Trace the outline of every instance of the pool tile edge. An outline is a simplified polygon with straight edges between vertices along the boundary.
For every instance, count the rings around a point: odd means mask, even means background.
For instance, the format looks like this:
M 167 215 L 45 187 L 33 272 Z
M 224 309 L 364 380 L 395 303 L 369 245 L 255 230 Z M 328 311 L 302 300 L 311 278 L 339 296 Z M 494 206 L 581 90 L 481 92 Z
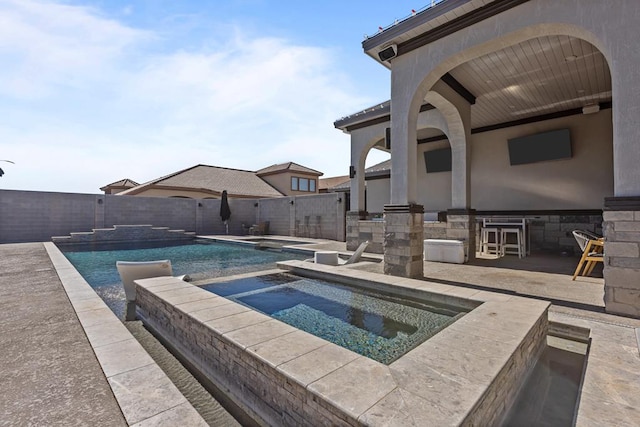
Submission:
M 105 359 L 97 356 L 100 347 L 120 342 L 125 342 L 129 339 L 135 339 L 113 312 L 107 308 L 108 312 L 104 311 L 105 306 L 97 309 L 91 309 L 78 311 L 77 307 L 86 307 L 84 301 L 91 292 L 101 301 L 103 301 L 75 269 L 53 242 L 43 242 L 45 248 L 76 314 L 98 361 L 105 373 Z M 140 399 L 141 404 L 145 402 L 144 396 L 133 397 L 124 395 L 118 387 L 114 387 L 113 378 L 123 373 L 121 372 L 105 377 L 110 386 L 128 424 L 144 423 L 145 420 L 153 418 L 153 422 L 161 422 L 166 415 L 162 415 L 176 407 L 175 401 L 182 399 L 181 404 L 191 406 L 190 418 L 206 425 L 202 418 L 188 402 L 155 362 L 149 364 L 147 358 L 152 360 L 150 355 L 140 346 L 141 363 L 143 367 L 154 366 L 160 371 L 157 375 L 169 392 L 172 400 L 169 404 L 158 402 L 155 410 L 141 417 L 129 408 L 136 408 L 136 399 Z M 122 330 L 118 330 L 116 339 L 107 335 L 103 326 L 115 321 L 122 325 Z M 86 320 L 89 315 L 93 320 L 87 324 L 82 322 L 83 316 Z M 106 341 L 97 347 L 101 340 Z M 135 384 L 131 387 L 140 386 Z

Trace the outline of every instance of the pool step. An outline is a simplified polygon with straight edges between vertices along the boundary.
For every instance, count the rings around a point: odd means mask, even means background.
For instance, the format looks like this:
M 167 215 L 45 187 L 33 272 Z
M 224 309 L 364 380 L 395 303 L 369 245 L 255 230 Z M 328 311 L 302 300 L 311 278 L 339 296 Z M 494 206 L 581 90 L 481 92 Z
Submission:
M 196 233 L 194 232 L 176 229 L 171 229 L 168 227 L 143 224 L 144 225 L 116 225 L 111 228 L 104 228 L 94 229 L 88 232 L 73 232 L 68 236 L 52 236 L 52 242 L 59 244 L 87 243 L 110 242 L 124 242 L 133 241 L 190 240 L 195 238 Z

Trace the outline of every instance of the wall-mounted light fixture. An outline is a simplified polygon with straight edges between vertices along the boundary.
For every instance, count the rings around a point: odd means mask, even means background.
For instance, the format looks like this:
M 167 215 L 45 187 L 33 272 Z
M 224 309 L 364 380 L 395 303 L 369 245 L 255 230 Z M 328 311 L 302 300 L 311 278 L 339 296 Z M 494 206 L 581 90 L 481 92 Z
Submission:
M 201 202 L 198 202 L 198 207 L 202 207 L 203 206 Z
M 294 201 L 293 198 L 290 202 L 291 205 L 294 205 Z
M 349 175 L 350 179 L 353 179 L 355 177 L 356 173 L 355 166 L 351 165 L 349 169 Z
M 259 205 L 258 201 L 257 203 L 256 201 L 254 204 L 254 207 L 258 207 Z
M 97 202 L 99 204 L 103 204 L 103 199 L 98 199 Z
M 337 202 L 337 203 L 341 203 L 342 202 L 342 198 L 340 197 L 338 197 Z

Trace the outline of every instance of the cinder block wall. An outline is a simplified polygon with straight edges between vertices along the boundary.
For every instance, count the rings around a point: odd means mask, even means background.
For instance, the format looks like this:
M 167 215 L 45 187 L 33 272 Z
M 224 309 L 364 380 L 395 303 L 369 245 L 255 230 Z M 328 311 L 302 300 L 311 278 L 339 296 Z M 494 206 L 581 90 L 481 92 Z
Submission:
M 73 231 L 91 231 L 95 227 L 96 217 L 100 217 L 98 209 L 100 199 L 104 200 L 104 196 L 85 194 L 1 190 L 0 190 L 0 243 L 48 241 L 55 235 L 66 235 Z
M 109 228 L 115 225 L 150 225 L 194 232 L 198 234 L 226 234 L 226 228 L 220 217 L 220 199 L 190 199 L 66 193 L 0 190 L 0 243 L 48 241 L 54 236 L 64 236 L 74 232 L 88 232 L 98 228 Z M 260 221 L 270 221 L 269 233 L 287 236 L 296 236 L 296 219 L 308 216 L 321 218 L 320 234 L 311 236 L 335 240 L 344 240 L 344 202 L 338 193 L 317 195 L 263 199 L 230 199 L 231 218 L 228 222 L 229 235 L 243 235 L 247 227 Z

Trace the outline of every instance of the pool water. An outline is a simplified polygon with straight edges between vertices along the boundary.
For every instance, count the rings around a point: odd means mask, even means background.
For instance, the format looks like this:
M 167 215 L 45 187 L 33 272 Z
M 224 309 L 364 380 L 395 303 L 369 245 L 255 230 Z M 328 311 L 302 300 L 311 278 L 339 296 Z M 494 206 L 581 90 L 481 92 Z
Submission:
M 440 331 L 464 314 L 460 309 L 384 295 L 320 280 L 304 278 L 288 274 L 281 273 L 234 280 L 202 286 L 206 290 L 250 307 L 298 328 L 382 363 L 389 364 Z
M 60 249 L 83 277 L 103 299 L 116 315 L 122 317 L 125 305 L 125 296 L 123 286 L 116 268 L 116 261 L 146 261 L 167 259 L 171 261 L 173 272 L 175 276 L 187 274 L 194 280 L 258 271 L 274 268 L 276 262 L 294 259 L 305 259 L 304 255 L 294 253 L 257 250 L 251 247 L 204 241 L 176 244 L 170 242 L 170 246 L 160 246 L 143 242 L 137 244 L 93 246 L 88 251 L 86 246 L 81 248 L 61 245 Z

